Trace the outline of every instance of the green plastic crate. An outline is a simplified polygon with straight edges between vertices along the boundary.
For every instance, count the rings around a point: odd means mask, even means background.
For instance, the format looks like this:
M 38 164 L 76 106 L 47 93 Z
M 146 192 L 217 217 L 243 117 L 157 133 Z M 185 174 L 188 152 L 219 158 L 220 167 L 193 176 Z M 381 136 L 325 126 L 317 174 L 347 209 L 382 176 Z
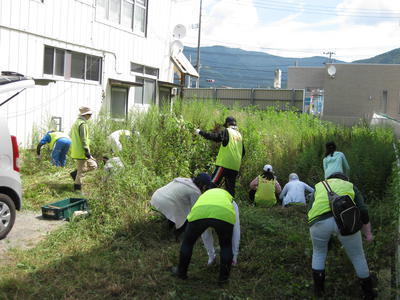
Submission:
M 63 219 L 69 220 L 75 211 L 86 211 L 88 208 L 87 204 L 87 200 L 83 198 L 68 198 L 46 205 L 42 206 L 42 214 L 43 218 L 50 219 L 54 219 L 58 220 Z

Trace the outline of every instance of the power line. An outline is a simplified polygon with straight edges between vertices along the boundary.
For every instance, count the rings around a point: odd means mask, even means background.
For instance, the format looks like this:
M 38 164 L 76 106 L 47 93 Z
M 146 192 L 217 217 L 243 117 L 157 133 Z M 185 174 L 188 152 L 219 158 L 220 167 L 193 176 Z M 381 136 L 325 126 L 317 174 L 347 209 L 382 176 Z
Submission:
M 228 2 L 239 5 L 250 6 L 263 9 L 267 9 L 283 11 L 296 12 L 301 12 L 307 14 L 315 14 L 332 15 L 353 17 L 372 18 L 382 18 L 395 19 L 400 17 L 400 12 L 395 10 L 395 12 L 388 10 L 374 10 L 368 11 L 368 14 L 366 14 L 367 11 L 359 13 L 359 10 L 345 8 L 331 7 L 321 7 L 313 6 L 315 7 L 308 6 L 290 5 L 292 4 L 273 1 L 268 1 L 268 3 L 260 3 L 256 2 L 252 3 L 235 0 L 237 1 L 228 1 Z

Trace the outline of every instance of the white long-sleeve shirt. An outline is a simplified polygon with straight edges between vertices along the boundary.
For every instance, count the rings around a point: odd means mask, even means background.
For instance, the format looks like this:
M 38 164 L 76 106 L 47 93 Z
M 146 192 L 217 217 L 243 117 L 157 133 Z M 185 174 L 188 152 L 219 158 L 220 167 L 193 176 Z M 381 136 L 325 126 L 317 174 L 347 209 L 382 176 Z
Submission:
M 282 201 L 282 205 L 284 206 L 290 203 L 306 203 L 305 198 L 305 192 L 306 190 L 312 193 L 314 192 L 314 189 L 310 187 L 310 186 L 303 182 L 298 179 L 294 179 L 287 183 L 284 187 L 279 197 Z
M 111 148 L 114 153 L 118 152 L 122 150 L 122 145 L 120 139 L 122 136 L 126 137 L 131 135 L 131 132 L 128 130 L 118 130 L 113 132 L 107 137 L 108 141 L 111 146 Z

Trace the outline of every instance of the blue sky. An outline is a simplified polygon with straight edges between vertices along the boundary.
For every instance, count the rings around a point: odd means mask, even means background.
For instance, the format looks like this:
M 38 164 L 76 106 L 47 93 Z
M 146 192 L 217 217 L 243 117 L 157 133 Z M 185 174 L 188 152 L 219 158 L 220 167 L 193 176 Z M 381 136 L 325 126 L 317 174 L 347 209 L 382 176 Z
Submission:
M 322 1 L 308 0 L 203 0 L 201 46 L 220 45 L 248 50 L 263 51 L 271 54 L 289 57 L 295 57 L 324 56 L 323 52 L 333 51 L 335 58 L 346 61 L 368 58 L 396 48 L 400 48 L 400 1 L 396 0 L 328 0 Z M 187 36 L 182 40 L 183 44 L 192 47 L 197 45 L 197 29 L 191 29 L 192 25 L 198 23 L 199 4 L 201 0 L 175 0 L 176 7 L 174 17 L 177 24 L 184 24 L 187 28 Z

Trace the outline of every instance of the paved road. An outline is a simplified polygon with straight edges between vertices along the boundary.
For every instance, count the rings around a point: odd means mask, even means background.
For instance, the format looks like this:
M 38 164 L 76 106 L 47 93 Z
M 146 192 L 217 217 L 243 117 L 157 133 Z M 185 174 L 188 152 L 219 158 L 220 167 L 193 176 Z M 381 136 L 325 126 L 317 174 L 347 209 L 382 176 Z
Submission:
M 6 238 L 0 241 L 0 263 L 7 258 L 6 254 L 9 249 L 17 247 L 23 249 L 27 249 L 32 248 L 50 232 L 65 223 L 65 221 L 43 219 L 41 216 L 41 212 L 37 211 L 24 211 L 20 212 L 17 212 L 16 220 L 13 228 Z

